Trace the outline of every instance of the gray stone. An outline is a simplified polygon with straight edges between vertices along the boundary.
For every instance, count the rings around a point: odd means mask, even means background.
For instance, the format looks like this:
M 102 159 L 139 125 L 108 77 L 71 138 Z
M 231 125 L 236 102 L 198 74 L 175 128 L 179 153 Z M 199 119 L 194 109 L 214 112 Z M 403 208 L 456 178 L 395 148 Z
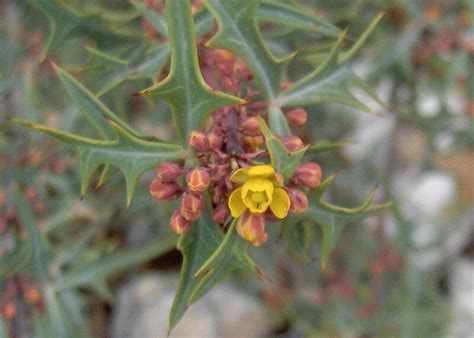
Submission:
M 169 337 L 204 337 L 208 338 L 217 337 L 231 338 L 256 337 L 261 337 L 269 333 L 271 326 L 271 317 L 257 300 L 227 284 L 222 284 L 217 286 L 206 296 L 190 307 L 184 317 L 173 330 Z M 167 337 L 168 327 L 168 317 L 172 304 L 178 277 L 174 274 L 151 274 L 139 278 L 122 287 L 118 292 L 112 323 L 112 338 L 150 338 Z
M 453 321 L 450 330 L 449 337 L 470 338 L 474 337 L 474 261 L 469 259 L 459 259 L 454 262 L 450 276 L 451 301 L 453 312 Z

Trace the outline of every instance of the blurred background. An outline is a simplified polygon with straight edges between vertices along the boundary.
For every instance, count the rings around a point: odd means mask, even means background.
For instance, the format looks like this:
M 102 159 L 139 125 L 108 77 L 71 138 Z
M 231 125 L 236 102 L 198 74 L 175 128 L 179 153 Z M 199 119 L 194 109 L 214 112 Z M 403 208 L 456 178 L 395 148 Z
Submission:
M 319 269 L 320 248 L 317 239 L 305 261 L 278 239 L 277 228 L 271 230 L 272 241 L 251 253 L 270 280 L 240 273 L 233 276 L 192 307 L 170 336 L 245 337 L 474 337 L 474 0 L 416 1 L 305 0 L 288 2 L 304 4 L 342 29 L 348 28 L 348 40 L 357 38 L 380 11 L 385 15 L 353 62 L 353 70 L 373 86 L 391 112 L 377 117 L 334 104 L 310 106 L 308 126 L 294 131 L 308 143 L 319 141 L 346 142 L 345 147 L 316 155 L 325 176 L 339 172 L 327 199 L 346 206 L 356 206 L 376 184 L 381 188 L 380 201 L 393 200 L 393 207 L 363 222 L 351 224 L 344 231 L 324 272 Z M 167 321 L 181 261 L 180 253 L 174 249 L 177 237 L 169 232 L 168 221 L 174 205 L 159 205 L 149 196 L 148 187 L 152 173 L 143 176 L 131 206 L 126 210 L 122 175 L 115 173 L 106 184 L 80 197 L 78 153 L 40 134 L 13 125 L 8 119 L 20 116 L 49 126 L 90 136 L 94 134 L 56 77 L 51 62 L 60 65 L 95 93 L 113 111 L 141 131 L 167 139 L 175 137 L 167 105 L 155 100 L 132 96 L 155 81 L 167 66 L 168 56 L 162 49 L 163 42 L 137 8 L 126 1 L 65 1 L 69 9 L 88 15 L 71 16 L 55 7 L 53 1 L 24 1 L 2 0 L 0 8 L 0 337 L 50 337 L 61 331 L 65 337 L 144 337 L 167 336 Z M 320 54 L 335 43 L 312 32 L 295 30 L 274 23 L 260 22 L 265 41 L 276 55 L 299 50 L 289 69 L 288 80 L 299 78 L 321 62 Z M 58 27 L 50 53 L 41 61 L 52 22 Z M 159 13 L 162 0 L 144 2 Z M 312 229 L 315 240 L 319 235 L 317 227 Z M 54 21 L 44 11 L 55 14 Z

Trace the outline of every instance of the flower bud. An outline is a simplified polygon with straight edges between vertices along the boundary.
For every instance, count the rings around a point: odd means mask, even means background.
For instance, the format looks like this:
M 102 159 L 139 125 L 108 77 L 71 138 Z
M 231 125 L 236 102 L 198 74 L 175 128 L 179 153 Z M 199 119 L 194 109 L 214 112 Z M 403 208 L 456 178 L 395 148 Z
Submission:
M 290 207 L 289 211 L 295 214 L 299 214 L 305 211 L 308 207 L 308 200 L 306 195 L 303 191 L 296 189 L 290 189 L 289 188 L 288 193 L 290 200 Z
M 205 169 L 199 168 L 195 168 L 197 169 L 192 169 L 186 176 L 186 182 L 189 189 L 194 192 L 203 192 L 209 187 L 211 179 L 209 174 Z
M 208 135 L 208 142 L 211 149 L 217 149 L 221 148 L 223 142 L 222 141 L 222 136 L 221 136 L 214 132 L 209 132 Z
M 246 210 L 239 219 L 237 224 L 236 229 L 239 235 L 257 247 L 263 245 L 267 240 L 267 235 L 265 231 L 265 224 L 264 220 L 265 216 L 262 214 L 256 214 L 252 213 L 248 210 Z
M 159 179 L 163 182 L 174 182 L 181 176 L 183 172 L 181 168 L 177 163 L 171 162 L 162 162 L 157 169 L 156 174 L 158 178 Z
M 163 182 L 158 179 L 154 179 L 151 183 L 149 189 L 152 196 L 156 199 L 164 201 L 168 201 L 173 199 L 177 197 L 181 191 L 181 187 L 176 183 L 169 183 Z
M 298 183 L 310 189 L 314 189 L 320 186 L 322 174 L 320 166 L 317 163 L 311 162 L 308 163 L 303 163 L 298 165 L 295 172 L 295 178 L 297 179 Z
M 243 140 L 244 146 L 246 150 L 251 150 L 251 151 L 255 150 L 261 146 L 263 144 L 264 140 L 263 136 L 251 136 L 245 135 L 243 138 Z
M 229 210 L 226 203 L 221 203 L 213 210 L 212 217 L 214 222 L 218 224 L 224 224 L 227 219 L 229 215 Z
M 283 81 L 280 85 L 280 89 L 283 90 L 289 89 L 294 83 L 293 81 Z
M 41 294 L 38 288 L 33 286 L 29 286 L 25 291 L 25 298 L 29 303 L 33 303 L 33 304 L 37 303 L 41 301 Z
M 244 119 L 240 125 L 241 128 L 244 133 L 251 136 L 256 136 L 261 135 L 260 123 L 258 117 L 248 117 Z
M 170 225 L 170 229 L 174 232 L 180 234 L 186 234 L 191 228 L 191 226 L 192 222 L 185 219 L 182 215 L 180 209 L 176 209 L 172 215 L 171 218 Z
M 192 131 L 188 139 L 188 141 L 189 145 L 198 151 L 207 151 L 209 148 L 209 142 L 207 133 L 203 131 L 197 130 L 193 131 Z
M 295 126 L 299 126 L 304 125 L 307 121 L 307 113 L 304 109 L 300 108 L 289 110 L 286 114 L 287 119 L 290 124 Z
M 185 192 L 181 199 L 181 214 L 185 219 L 189 221 L 193 221 L 199 218 L 203 211 L 205 206 L 204 200 L 202 195 L 198 196 L 188 192 Z
M 6 319 L 12 319 L 17 313 L 17 308 L 15 304 L 15 303 L 11 302 L 7 302 L 2 308 L 0 313 L 2 313 Z
M 304 145 L 302 141 L 299 137 L 292 135 L 291 135 L 287 137 L 283 137 L 279 135 L 276 135 L 277 139 L 278 139 L 282 142 L 286 149 L 290 152 L 295 152 L 304 148 Z

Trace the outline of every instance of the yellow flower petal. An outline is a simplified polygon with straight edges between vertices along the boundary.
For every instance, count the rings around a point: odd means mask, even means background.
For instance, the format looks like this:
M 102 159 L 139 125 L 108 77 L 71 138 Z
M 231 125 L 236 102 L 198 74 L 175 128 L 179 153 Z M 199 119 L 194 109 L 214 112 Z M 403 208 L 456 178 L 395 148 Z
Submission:
M 251 177 L 262 177 L 264 178 L 272 176 L 275 172 L 273 167 L 269 165 L 259 165 L 251 167 L 248 171 L 248 175 Z
M 287 216 L 290 205 L 290 200 L 288 194 L 284 189 L 280 188 L 275 188 L 271 202 L 270 207 L 271 210 L 275 216 L 281 219 Z
M 249 179 L 249 169 L 247 168 L 240 168 L 232 174 L 230 180 L 235 183 L 243 183 Z
M 270 204 L 274 189 L 273 185 L 270 180 L 263 178 L 250 178 L 243 186 L 241 192 L 241 196 L 242 200 L 246 207 L 250 209 L 254 213 L 264 213 L 267 209 Z M 265 197 L 260 200 L 260 195 L 261 191 L 265 193 Z M 256 192 L 257 196 L 253 196 Z M 257 197 L 257 199 L 254 198 Z
M 242 188 L 237 188 L 239 189 L 234 190 L 230 196 L 228 201 L 228 205 L 231 212 L 232 217 L 236 218 L 240 216 L 245 210 L 247 208 L 243 202 L 242 197 Z

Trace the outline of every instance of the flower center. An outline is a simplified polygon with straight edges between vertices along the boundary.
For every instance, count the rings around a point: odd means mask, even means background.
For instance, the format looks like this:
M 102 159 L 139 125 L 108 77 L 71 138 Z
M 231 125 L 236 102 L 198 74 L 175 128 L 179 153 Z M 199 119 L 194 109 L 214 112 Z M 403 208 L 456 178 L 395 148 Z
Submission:
M 251 199 L 256 203 L 262 203 L 265 199 L 266 201 L 266 194 L 263 192 L 253 192 L 251 195 Z

